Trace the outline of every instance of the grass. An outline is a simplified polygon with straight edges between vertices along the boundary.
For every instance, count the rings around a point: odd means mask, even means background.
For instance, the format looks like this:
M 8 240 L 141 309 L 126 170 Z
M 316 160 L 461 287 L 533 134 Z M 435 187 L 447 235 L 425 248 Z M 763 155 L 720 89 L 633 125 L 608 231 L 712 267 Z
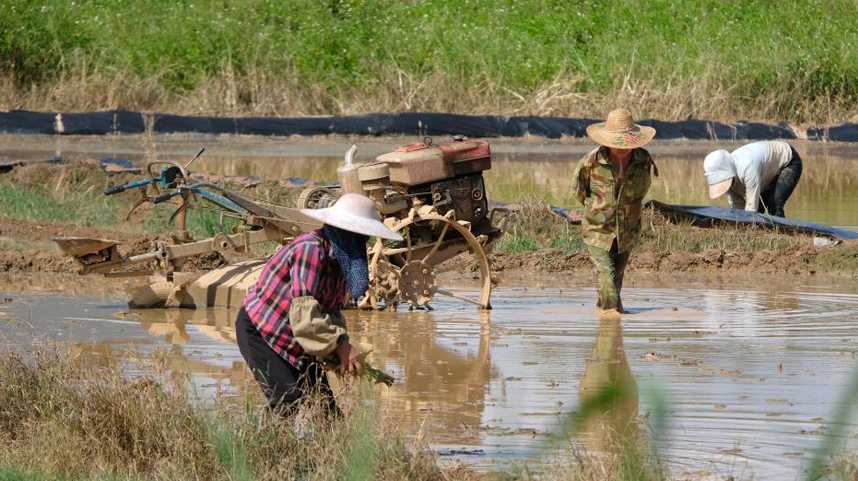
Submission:
M 98 227 L 118 224 L 124 214 L 121 210 L 131 205 L 127 199 L 103 196 L 101 192 L 108 182 L 106 175 L 95 165 L 80 163 L 61 166 L 37 165 L 18 168 L 0 178 L 0 214 L 9 217 L 39 222 L 66 223 L 77 225 Z
M 232 481 L 302 479 L 317 481 L 349 480 L 360 481 L 372 479 L 432 481 L 445 479 L 434 458 L 420 449 L 408 450 L 399 434 L 382 427 L 371 402 L 357 392 L 352 405 L 347 398 L 340 402 L 347 414 L 342 419 L 330 420 L 311 402 L 301 414 L 305 427 L 300 435 L 295 430 L 296 423 L 256 409 L 243 409 L 227 399 L 207 406 L 195 401 L 187 385 L 148 377 L 124 378 L 118 365 L 93 368 L 60 351 L 38 351 L 31 360 L 9 352 L 0 353 L 0 401 L 5 408 L 0 413 L 0 479 L 71 480 L 228 480 Z M 263 405 L 258 399 L 249 404 Z
M 501 220 L 501 225 L 505 232 L 495 248 L 501 252 L 516 254 L 536 251 L 545 247 L 559 248 L 565 250 L 576 250 L 580 245 L 581 239 L 578 226 L 572 226 L 560 221 L 558 217 L 550 211 L 544 202 L 530 197 L 526 197 L 512 210 L 507 212 Z
M 375 479 L 375 475 L 378 470 L 380 449 L 377 437 L 376 426 L 380 425 L 379 413 L 368 410 L 360 410 L 350 421 L 347 436 L 348 441 L 347 448 L 340 471 L 345 473 L 344 481 L 371 481 Z M 363 397 L 367 397 L 372 394 L 364 387 Z
M 101 192 L 106 186 L 126 181 L 132 177 L 117 176 L 108 178 L 95 164 L 79 162 L 60 165 L 33 165 L 18 168 L 0 178 L 0 216 L 60 226 L 65 225 L 98 229 L 135 236 L 166 234 L 173 229 L 169 219 L 176 206 L 170 203 L 143 207 L 128 222 L 123 218 L 137 196 L 131 192 L 105 198 Z M 813 250 L 811 236 L 793 234 L 760 227 L 723 225 L 715 228 L 696 227 L 687 223 L 672 223 L 654 211 L 645 208 L 641 237 L 635 253 L 649 252 L 661 258 L 678 252 L 697 256 L 732 255 L 750 257 L 769 252 L 781 259 L 799 257 L 792 267 L 822 272 L 858 273 L 858 245 L 851 243 L 833 248 Z M 569 224 L 550 211 L 545 201 L 531 195 L 526 197 L 498 220 L 505 233 L 494 248 L 497 253 L 519 255 L 541 254 L 561 261 L 567 256 L 585 251 L 580 226 Z M 221 232 L 232 232 L 239 224 L 234 218 L 224 217 L 222 225 L 219 211 L 199 200 L 188 213 L 187 228 L 195 239 L 207 238 Z M 241 191 L 246 197 L 279 205 L 293 205 L 298 189 L 281 187 L 274 182 L 266 182 L 250 190 Z M 18 251 L 36 248 L 28 239 L 8 233 L 0 242 L 2 249 Z M 259 245 L 255 252 L 270 252 L 276 245 Z M 547 262 L 555 268 L 570 268 L 563 263 Z
M 8 217 L 48 223 L 69 224 L 86 227 L 113 228 L 119 226 L 131 204 L 127 199 L 109 198 L 105 199 L 100 192 L 91 191 L 70 193 L 53 192 L 42 188 L 26 187 L 10 182 L 0 182 L 0 214 Z M 187 219 L 187 228 L 192 235 L 201 238 L 210 237 L 221 232 L 231 232 L 231 228 L 239 224 L 236 220 L 227 217 L 221 225 L 220 215 L 216 210 L 208 208 L 190 209 Z M 176 205 L 162 205 L 151 209 L 148 216 L 144 217 L 142 233 L 156 234 L 168 231 L 172 228 L 170 217 Z M 138 226 L 130 225 L 130 232 L 140 232 Z
M 639 115 L 678 120 L 690 116 L 726 119 L 763 118 L 804 122 L 850 118 L 858 93 L 858 51 L 852 47 L 858 31 L 858 15 L 851 0 L 721 2 L 717 0 L 624 0 L 565 2 L 553 0 L 422 1 L 366 0 L 257 0 L 176 2 L 159 0 L 149 2 L 78 0 L 46 1 L 7 0 L 0 5 L 0 107 L 79 110 L 123 108 L 217 114 L 343 114 L 373 111 L 446 111 L 482 113 L 600 116 L 617 104 L 627 104 Z
M 61 477 L 47 475 L 36 472 L 26 472 L 13 468 L 8 467 L 4 468 L 0 468 L 0 481 L 71 481 L 71 480 Z M 114 479 L 110 477 L 103 477 L 93 481 L 111 481 Z M 81 478 L 74 481 L 90 481 L 89 479 Z
M 39 350 L 27 357 L 8 352 L 0 352 L 0 402 L 5 408 L 0 414 L 0 480 L 68 481 L 87 480 L 159 480 L 232 481 L 301 479 L 311 481 L 448 481 L 530 480 L 527 471 L 479 474 L 462 467 L 442 468 L 426 445 L 407 443 L 395 427 L 386 424 L 374 401 L 374 395 L 367 384 L 355 385 L 337 398 L 345 416 L 335 419 L 323 415 L 317 400 L 311 399 L 295 419 L 282 419 L 264 410 L 258 392 L 239 400 L 221 397 L 207 404 L 195 399 L 189 383 L 164 371 L 165 366 L 147 365 L 142 371 L 162 374 L 123 377 L 122 368 L 114 362 L 95 368 L 61 350 Z M 579 451 L 572 457 L 537 466 L 542 480 L 572 479 L 581 481 L 643 479 L 632 474 L 650 473 L 646 480 L 664 480 L 645 439 L 616 438 L 618 450 L 610 457 Z M 590 402 L 592 412 L 601 412 L 602 407 Z
M 669 223 L 658 213 L 650 211 L 645 214 L 643 221 L 644 226 L 641 235 L 640 249 L 658 252 L 681 252 L 702 253 L 712 250 L 749 253 L 765 250 L 788 251 L 811 245 L 811 239 L 808 235 L 793 234 L 763 227 L 728 224 L 710 228 L 694 226 L 689 222 Z
M 678 252 L 703 253 L 712 250 L 752 253 L 763 250 L 788 251 L 810 246 L 812 240 L 808 236 L 791 234 L 761 227 L 735 226 L 726 225 L 715 228 L 696 227 L 688 223 L 672 223 L 653 210 L 644 210 L 640 241 L 636 251 L 646 251 L 664 253 Z M 554 249 L 567 253 L 585 250 L 579 226 L 571 225 L 549 211 L 547 204 L 537 200 L 527 200 L 519 205 L 519 210 L 508 214 L 505 226 L 507 232 L 495 248 L 501 252 L 513 254 L 532 252 L 544 249 Z
M 517 254 L 537 251 L 540 247 L 539 243 L 532 237 L 525 235 L 515 233 L 511 233 L 506 235 L 498 242 L 497 249 L 501 252 Z
M 144 206 L 126 222 L 125 216 L 139 196 L 135 193 L 125 193 L 106 197 L 101 193 L 105 187 L 130 180 L 130 176 L 119 176 L 109 177 L 96 165 L 84 162 L 76 162 L 60 166 L 35 165 L 20 167 L 0 179 L 0 215 L 29 221 L 117 230 L 135 234 L 159 234 L 170 231 L 174 224 L 169 220 L 178 205 L 170 203 Z M 220 212 L 203 201 L 197 201 L 188 212 L 186 223 L 188 231 L 196 238 L 206 238 L 222 232 L 231 232 L 240 222 L 230 217 L 221 218 Z M 286 199 L 292 193 L 279 196 Z
M 122 368 L 113 361 L 95 368 L 62 350 L 41 350 L 25 357 L 8 351 L 0 355 L 0 470 L 0 481 L 131 481 L 154 480 L 234 481 L 301 479 L 311 481 L 449 481 L 530 481 L 538 471 L 538 479 L 586 481 L 666 481 L 673 479 L 655 445 L 670 441 L 667 430 L 669 406 L 662 389 L 651 385 L 642 392 L 650 411 L 645 425 L 636 414 L 627 428 L 618 429 L 612 413 L 638 403 L 636 388 L 610 382 L 602 384 L 562 421 L 551 445 L 561 448 L 554 457 L 498 472 L 477 473 L 461 467 L 441 467 L 426 445 L 409 445 L 395 427 L 385 424 L 368 384 L 355 385 L 337 397 L 346 414 L 336 420 L 324 415 L 317 400 L 307 402 L 296 418 L 284 419 L 265 411 L 258 392 L 242 399 L 218 397 L 214 402 L 201 402 L 189 391 L 191 384 L 164 371 L 165 366 L 149 365 L 133 378 L 124 377 Z M 856 469 L 853 454 L 842 452 L 842 429 L 856 403 L 856 375 L 843 397 L 803 479 L 850 479 Z M 596 445 L 586 439 L 586 433 L 599 435 Z M 570 444 L 572 437 L 579 437 L 580 443 Z

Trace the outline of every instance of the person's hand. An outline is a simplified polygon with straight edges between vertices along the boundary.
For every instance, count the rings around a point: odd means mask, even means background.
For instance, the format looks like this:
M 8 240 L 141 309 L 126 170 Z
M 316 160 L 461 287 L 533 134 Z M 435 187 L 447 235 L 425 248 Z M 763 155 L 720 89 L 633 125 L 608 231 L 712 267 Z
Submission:
M 348 374 L 355 374 L 358 372 L 359 364 L 359 351 L 353 347 L 350 342 L 345 342 L 336 348 L 336 353 L 339 359 L 339 370 Z

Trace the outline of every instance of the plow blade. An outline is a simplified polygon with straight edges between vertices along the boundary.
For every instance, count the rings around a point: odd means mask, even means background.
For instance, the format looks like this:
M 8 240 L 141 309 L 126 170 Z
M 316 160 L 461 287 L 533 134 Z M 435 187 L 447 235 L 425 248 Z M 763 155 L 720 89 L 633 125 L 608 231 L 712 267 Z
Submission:
M 119 245 L 119 242 L 107 239 L 103 239 L 79 237 L 55 237 L 50 240 L 55 242 L 62 253 L 77 258 L 99 253 L 100 251 L 108 250 L 112 247 Z

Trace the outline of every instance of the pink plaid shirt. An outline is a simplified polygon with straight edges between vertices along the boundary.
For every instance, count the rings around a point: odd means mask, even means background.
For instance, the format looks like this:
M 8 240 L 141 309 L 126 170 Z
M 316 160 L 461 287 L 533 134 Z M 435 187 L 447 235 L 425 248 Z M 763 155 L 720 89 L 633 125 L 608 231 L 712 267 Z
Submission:
M 312 296 L 318 301 L 324 314 L 338 312 L 343 306 L 347 289 L 344 277 L 332 249 L 331 243 L 325 238 L 321 230 L 315 230 L 296 237 L 290 244 L 280 248 L 267 262 L 258 280 L 248 291 L 243 303 L 246 313 L 263 338 L 276 353 L 298 369 L 303 369 L 308 358 L 294 336 L 288 316 L 292 299 L 305 296 Z

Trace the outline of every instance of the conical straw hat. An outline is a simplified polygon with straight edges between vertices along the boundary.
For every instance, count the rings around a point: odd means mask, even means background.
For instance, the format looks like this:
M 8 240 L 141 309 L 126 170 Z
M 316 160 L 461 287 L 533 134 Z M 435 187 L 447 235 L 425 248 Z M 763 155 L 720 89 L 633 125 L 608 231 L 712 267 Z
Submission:
M 650 142 L 654 137 L 656 132 L 654 128 L 635 124 L 631 112 L 626 109 L 615 109 L 609 113 L 606 121 L 590 125 L 586 128 L 588 137 L 598 144 L 609 147 L 623 149 L 632 149 L 640 147 Z
M 332 207 L 318 209 L 301 209 L 301 213 L 329 225 L 351 232 L 386 239 L 399 241 L 403 240 L 402 236 L 389 228 L 380 221 L 380 217 L 372 199 L 358 194 L 348 193 L 340 197 Z

